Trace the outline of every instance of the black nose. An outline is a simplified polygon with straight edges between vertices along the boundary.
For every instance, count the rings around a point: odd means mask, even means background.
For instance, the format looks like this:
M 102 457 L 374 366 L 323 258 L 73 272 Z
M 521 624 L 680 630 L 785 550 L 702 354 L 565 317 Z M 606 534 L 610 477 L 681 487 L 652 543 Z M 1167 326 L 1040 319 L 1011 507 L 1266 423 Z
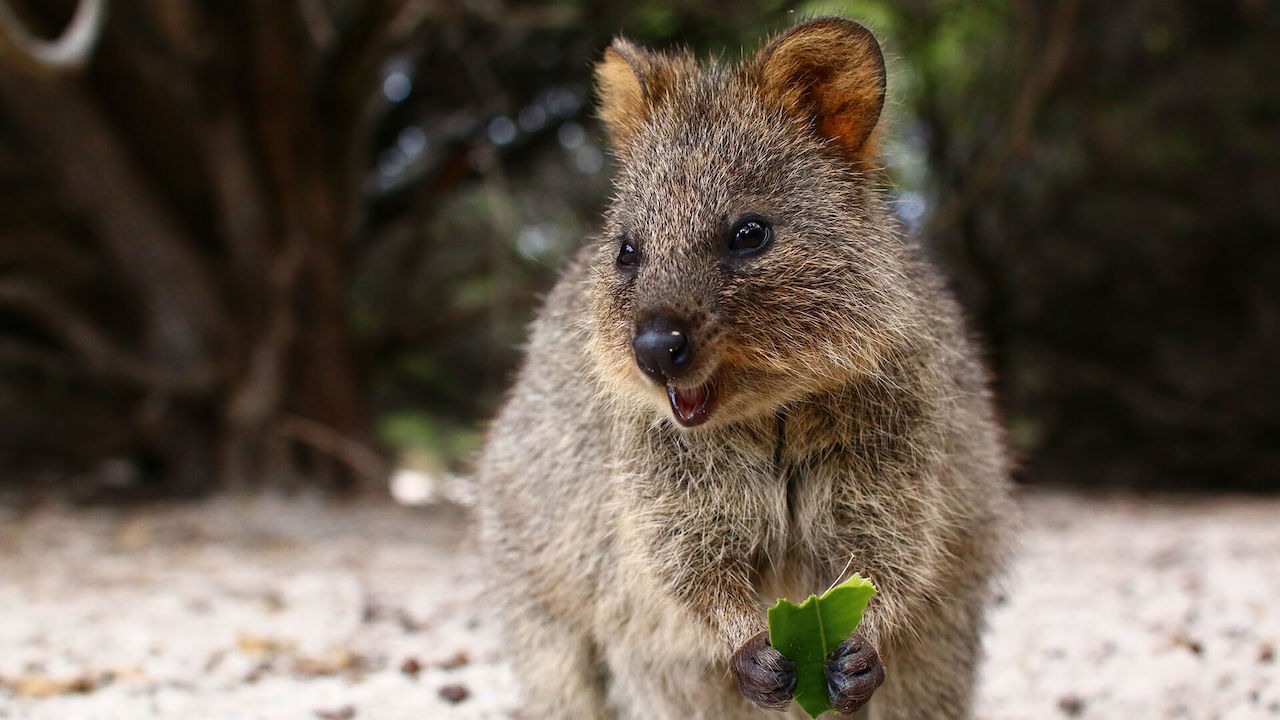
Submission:
M 657 382 L 665 384 L 669 380 L 677 376 L 691 365 L 694 358 L 694 353 L 687 329 L 679 322 L 671 318 L 662 317 L 646 321 L 639 326 L 632 343 L 637 363 L 640 369 Z

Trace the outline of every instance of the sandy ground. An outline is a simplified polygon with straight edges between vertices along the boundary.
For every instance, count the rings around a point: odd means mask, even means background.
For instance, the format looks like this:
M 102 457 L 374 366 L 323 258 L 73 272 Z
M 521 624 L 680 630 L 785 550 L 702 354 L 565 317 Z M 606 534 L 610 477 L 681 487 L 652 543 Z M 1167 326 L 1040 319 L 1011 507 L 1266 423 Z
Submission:
M 512 717 L 516 701 L 499 648 L 501 629 L 487 619 L 476 589 L 476 563 L 466 536 L 467 511 L 455 505 L 407 508 L 370 501 L 335 505 L 313 498 L 255 497 L 124 511 L 45 508 L 22 516 L 0 514 L 0 720 L 146 720 L 152 718 L 457 720 Z M 1154 499 L 1039 493 L 1027 496 L 1024 546 L 993 619 L 977 715 L 986 720 L 1058 718 L 1280 718 L 1280 498 Z

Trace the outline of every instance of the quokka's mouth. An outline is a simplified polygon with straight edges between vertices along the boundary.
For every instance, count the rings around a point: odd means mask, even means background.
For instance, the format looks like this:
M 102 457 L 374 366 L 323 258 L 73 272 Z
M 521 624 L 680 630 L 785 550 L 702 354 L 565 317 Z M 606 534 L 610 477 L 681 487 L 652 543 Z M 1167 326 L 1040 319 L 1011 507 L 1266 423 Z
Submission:
M 715 398 L 715 387 L 709 382 L 694 388 L 682 389 L 667 385 L 667 391 L 673 413 L 677 422 L 686 427 L 691 427 L 701 424 L 707 420 L 713 407 Z

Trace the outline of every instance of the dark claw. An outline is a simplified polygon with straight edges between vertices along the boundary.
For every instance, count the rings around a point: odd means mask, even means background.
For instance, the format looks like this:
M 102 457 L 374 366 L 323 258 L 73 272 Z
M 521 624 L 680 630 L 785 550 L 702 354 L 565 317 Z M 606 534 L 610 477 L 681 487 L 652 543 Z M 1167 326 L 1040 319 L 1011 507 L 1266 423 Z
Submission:
M 768 644 L 768 632 L 762 632 L 744 643 L 731 657 L 730 664 L 738 680 L 739 688 L 743 695 L 763 709 L 783 710 L 790 701 L 797 682 L 794 663 L 788 660 Z
M 824 673 L 827 680 L 830 699 L 833 707 L 841 713 L 851 714 L 861 709 L 884 680 L 884 670 L 876 651 L 863 637 L 855 633 L 847 639 L 829 655 Z

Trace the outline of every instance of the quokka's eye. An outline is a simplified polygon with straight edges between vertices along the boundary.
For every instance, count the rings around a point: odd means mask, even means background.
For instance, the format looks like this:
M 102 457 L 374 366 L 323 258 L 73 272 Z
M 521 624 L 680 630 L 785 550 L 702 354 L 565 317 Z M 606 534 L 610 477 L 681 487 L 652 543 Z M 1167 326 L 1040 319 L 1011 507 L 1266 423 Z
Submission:
M 729 248 L 736 255 L 749 255 L 763 250 L 771 242 L 773 234 L 771 226 L 767 220 L 757 215 L 747 215 L 738 220 L 732 229 L 729 241 Z
M 626 239 L 623 239 L 620 244 L 619 252 L 617 258 L 617 262 L 618 266 L 625 268 L 631 267 L 635 265 L 638 259 L 638 253 L 633 243 Z

